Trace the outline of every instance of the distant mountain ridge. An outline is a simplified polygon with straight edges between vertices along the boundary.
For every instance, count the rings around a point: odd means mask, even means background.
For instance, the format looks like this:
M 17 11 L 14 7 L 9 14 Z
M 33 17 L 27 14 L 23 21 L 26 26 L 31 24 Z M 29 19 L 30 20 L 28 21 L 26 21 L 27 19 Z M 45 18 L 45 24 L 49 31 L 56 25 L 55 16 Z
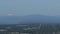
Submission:
M 24 23 L 32 23 L 36 22 L 36 23 L 40 22 L 38 23 L 43 22 L 60 22 L 60 17 L 50 16 L 37 15 L 30 15 L 28 16 L 0 16 L 0 24 L 11 24 Z

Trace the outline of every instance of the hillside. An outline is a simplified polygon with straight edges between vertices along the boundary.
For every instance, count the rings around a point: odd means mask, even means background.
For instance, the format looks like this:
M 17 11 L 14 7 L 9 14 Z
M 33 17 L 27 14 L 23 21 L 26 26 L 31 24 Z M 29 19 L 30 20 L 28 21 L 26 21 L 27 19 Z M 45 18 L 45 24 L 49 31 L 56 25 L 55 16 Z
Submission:
M 50 16 L 37 15 L 30 15 L 28 16 L 0 16 L 0 23 L 3 24 L 10 24 L 23 23 L 30 23 L 28 22 L 32 23 L 36 22 L 36 23 L 40 22 L 38 23 L 42 22 L 46 23 L 44 22 L 60 22 L 60 17 Z

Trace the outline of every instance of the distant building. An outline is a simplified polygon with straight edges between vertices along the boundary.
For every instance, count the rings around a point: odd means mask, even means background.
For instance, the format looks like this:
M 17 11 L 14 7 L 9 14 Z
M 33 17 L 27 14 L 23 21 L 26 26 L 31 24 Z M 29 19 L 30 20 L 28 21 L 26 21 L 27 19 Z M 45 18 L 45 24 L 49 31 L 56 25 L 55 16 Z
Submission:
M 55 33 L 58 34 L 60 34 L 60 32 Z
M 6 34 L 7 32 L 8 31 L 4 29 L 0 29 L 0 34 Z
M 54 31 L 53 34 L 56 34 Z
M 28 33 L 19 33 L 22 34 L 30 34 Z
M 6 29 L 11 29 L 11 27 L 6 27 Z
M 15 25 L 17 26 L 21 26 L 19 27 L 24 26 L 28 26 L 26 25 Z
M 10 34 L 15 34 L 15 32 L 11 32 Z
M 18 32 L 16 32 L 16 34 L 21 34 Z
M 30 28 L 24 28 L 24 30 L 28 30 L 37 29 L 37 27 L 34 27 Z
M 0 29 L 0 31 L 6 31 L 8 30 L 2 29 Z

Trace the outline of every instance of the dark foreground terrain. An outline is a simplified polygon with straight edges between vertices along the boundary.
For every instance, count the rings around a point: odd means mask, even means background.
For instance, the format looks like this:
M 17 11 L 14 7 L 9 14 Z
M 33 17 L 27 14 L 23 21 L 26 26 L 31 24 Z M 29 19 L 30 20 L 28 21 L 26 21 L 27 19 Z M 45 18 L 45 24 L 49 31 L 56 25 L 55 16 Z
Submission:
M 41 23 L 37 24 L 36 23 L 34 24 L 12 24 L 4 25 L 0 25 L 0 34 L 60 34 L 60 23 L 54 23 L 42 24 L 43 23 L 39 24 Z

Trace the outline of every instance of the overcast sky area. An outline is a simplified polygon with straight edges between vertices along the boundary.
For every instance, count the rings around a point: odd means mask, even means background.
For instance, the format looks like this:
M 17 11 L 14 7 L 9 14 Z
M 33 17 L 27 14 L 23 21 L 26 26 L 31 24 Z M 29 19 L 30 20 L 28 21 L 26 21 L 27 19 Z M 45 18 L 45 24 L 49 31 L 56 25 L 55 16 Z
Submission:
M 0 16 L 7 16 L 10 11 L 14 16 L 19 16 L 32 15 L 37 14 L 41 15 L 54 16 L 60 16 L 60 0 L 0 0 Z

